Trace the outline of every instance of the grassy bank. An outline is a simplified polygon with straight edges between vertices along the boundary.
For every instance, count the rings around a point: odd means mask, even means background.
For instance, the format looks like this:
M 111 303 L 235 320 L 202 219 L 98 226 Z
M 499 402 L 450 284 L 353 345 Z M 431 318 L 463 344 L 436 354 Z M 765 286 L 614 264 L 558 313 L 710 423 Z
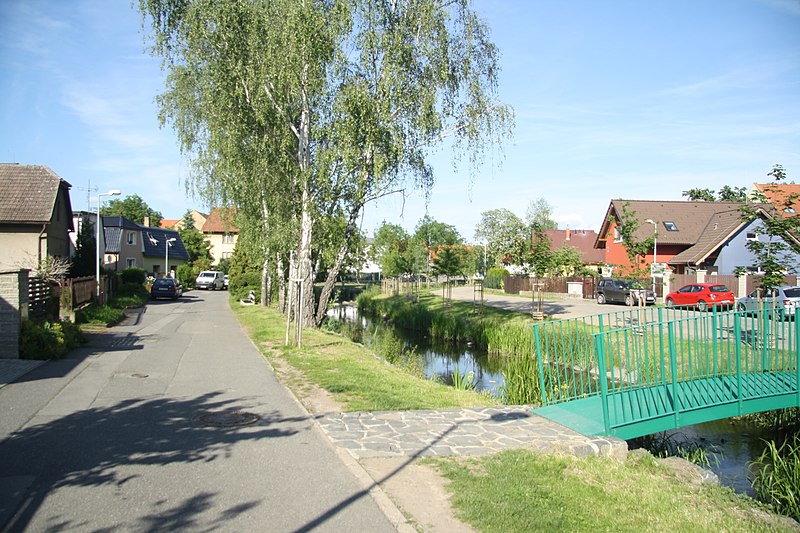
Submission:
M 753 500 L 735 495 L 729 488 L 712 485 L 698 486 L 658 463 L 648 454 L 631 454 L 625 463 L 598 457 L 585 458 L 545 456 L 526 451 L 511 451 L 485 458 L 430 460 L 450 482 L 447 487 L 458 517 L 481 532 L 536 531 L 548 532 L 643 531 L 797 531 L 797 524 L 771 514 Z
M 367 350 L 343 337 L 320 330 L 303 330 L 303 347 L 284 347 L 285 318 L 274 310 L 253 306 L 240 306 L 233 304 L 234 311 L 250 337 L 268 359 L 279 358 L 301 372 L 307 380 L 331 393 L 346 411 L 405 410 L 487 406 L 495 403 L 490 397 L 469 391 L 456 390 L 451 387 L 415 376 L 376 357 Z M 303 396 L 303 382 L 286 383 L 299 396 Z

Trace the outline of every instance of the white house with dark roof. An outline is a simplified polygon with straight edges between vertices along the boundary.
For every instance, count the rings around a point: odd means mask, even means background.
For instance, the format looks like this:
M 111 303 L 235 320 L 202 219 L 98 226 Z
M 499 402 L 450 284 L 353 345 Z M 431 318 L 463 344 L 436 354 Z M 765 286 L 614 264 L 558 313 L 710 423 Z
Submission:
M 70 184 L 45 165 L 0 164 L 0 270 L 33 269 L 48 256 L 66 258 L 70 256 L 70 232 L 74 231 L 70 195 Z

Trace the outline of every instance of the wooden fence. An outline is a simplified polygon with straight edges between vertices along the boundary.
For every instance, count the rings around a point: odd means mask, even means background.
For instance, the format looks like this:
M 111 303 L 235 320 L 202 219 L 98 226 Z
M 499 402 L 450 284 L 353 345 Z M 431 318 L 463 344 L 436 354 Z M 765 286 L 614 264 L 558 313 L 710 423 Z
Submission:
M 58 291 L 54 291 L 52 284 L 38 277 L 30 277 L 28 280 L 28 317 L 35 319 L 58 319 L 59 315 L 59 310 Z
M 582 290 L 583 298 L 588 299 L 594 298 L 596 279 L 594 276 L 579 276 L 565 277 L 549 277 L 536 279 L 535 281 L 542 284 L 541 290 L 545 293 L 568 294 L 568 283 L 573 282 L 580 282 L 582 285 Z M 508 294 L 517 294 L 531 291 L 531 280 L 533 279 L 528 276 L 505 276 L 503 282 L 504 292 Z

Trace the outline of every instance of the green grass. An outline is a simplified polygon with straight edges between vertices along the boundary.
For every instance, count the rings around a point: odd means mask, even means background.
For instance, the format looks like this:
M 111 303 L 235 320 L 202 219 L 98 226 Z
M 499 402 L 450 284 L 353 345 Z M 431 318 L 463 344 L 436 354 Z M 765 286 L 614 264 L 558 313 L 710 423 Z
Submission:
M 754 468 L 753 486 L 759 499 L 773 506 L 776 511 L 789 516 L 796 520 L 800 520 L 800 464 L 800 436 L 795 434 L 781 444 L 776 444 L 774 440 L 767 443 L 767 447 L 753 464 Z
M 723 487 L 710 485 L 694 487 L 657 463 L 649 454 L 633 454 L 623 463 L 604 458 L 592 457 L 581 459 L 569 456 L 548 456 L 520 450 L 506 452 L 486 458 L 455 458 L 427 460 L 438 468 L 450 482 L 447 486 L 457 516 L 480 532 L 594 532 L 603 531 L 626 532 L 657 531 L 705 532 L 714 531 L 794 531 L 791 525 L 764 511 L 762 506 Z
M 421 378 L 374 356 L 369 350 L 352 342 L 344 337 L 326 331 L 307 329 L 303 331 L 303 347 L 284 347 L 285 318 L 274 310 L 257 306 L 238 306 L 234 304 L 232 308 L 249 335 L 265 356 L 269 358 L 282 358 L 312 382 L 333 394 L 335 400 L 341 403 L 347 411 L 404 410 L 479 407 L 497 404 L 490 396 L 468 391 L 456 390 L 443 384 Z M 288 383 L 289 388 L 302 387 L 300 383 Z

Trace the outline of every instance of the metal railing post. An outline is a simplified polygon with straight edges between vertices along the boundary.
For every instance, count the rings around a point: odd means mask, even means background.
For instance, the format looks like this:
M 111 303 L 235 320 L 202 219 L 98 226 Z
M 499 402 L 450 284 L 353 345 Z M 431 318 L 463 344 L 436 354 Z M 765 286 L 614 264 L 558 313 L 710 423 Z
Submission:
M 670 322 L 667 324 L 668 330 L 668 340 L 670 363 L 670 367 L 672 375 L 671 383 L 673 403 L 674 419 L 675 428 L 680 427 L 679 420 L 679 412 L 678 408 L 679 404 L 677 381 L 677 358 L 675 342 L 674 322 Z
M 541 347 L 541 342 L 539 330 L 541 328 L 537 325 L 533 325 L 534 334 L 535 352 L 539 373 L 539 378 L 542 401 L 543 406 L 547 405 L 547 395 L 545 387 L 544 373 L 543 354 Z
M 795 309 L 794 321 L 795 327 L 795 334 L 794 341 L 795 355 L 794 360 L 797 377 L 797 403 L 800 407 L 800 313 Z
M 605 357 L 605 336 L 601 328 L 601 333 L 594 334 L 595 344 L 595 349 L 598 359 L 598 365 L 601 394 L 601 401 L 603 416 L 605 434 L 609 436 L 610 430 L 610 426 L 608 402 L 608 388 Z
M 741 344 L 742 340 L 741 333 L 741 322 L 737 319 L 734 324 L 734 333 L 736 341 L 735 345 L 736 371 L 737 398 L 738 400 L 738 412 L 741 416 L 743 403 L 742 392 L 742 385 L 741 381 L 742 377 L 741 368 Z
M 659 306 L 658 311 L 658 317 L 659 339 L 659 346 L 660 366 L 661 380 L 662 384 L 666 385 L 665 357 L 663 327 L 664 322 L 663 319 L 663 308 Z

